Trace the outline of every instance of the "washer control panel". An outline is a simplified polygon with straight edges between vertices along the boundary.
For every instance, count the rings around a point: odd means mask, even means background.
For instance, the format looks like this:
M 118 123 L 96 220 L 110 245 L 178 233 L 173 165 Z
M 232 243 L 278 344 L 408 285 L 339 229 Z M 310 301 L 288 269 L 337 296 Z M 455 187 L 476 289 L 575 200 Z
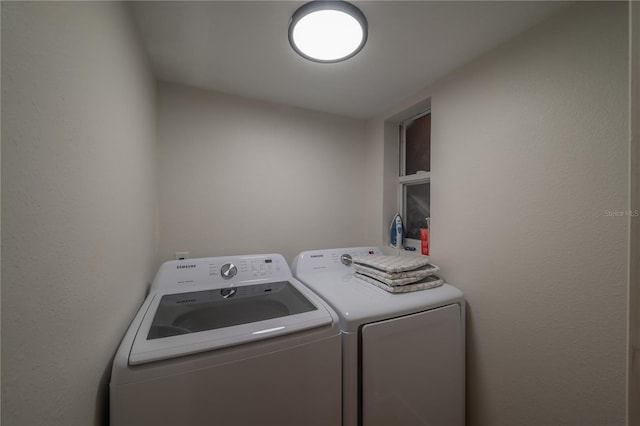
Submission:
M 290 273 L 286 262 L 278 254 L 278 257 L 274 256 L 249 257 L 232 259 L 226 258 L 210 258 L 208 264 L 210 277 L 218 276 L 227 281 L 233 279 L 233 281 L 245 281 L 266 278 L 276 277 L 283 272 Z
M 207 286 L 213 288 L 223 288 L 246 283 L 255 283 L 263 281 L 287 280 L 292 277 L 287 262 L 281 254 L 268 254 L 266 255 L 257 255 L 218 257 L 177 260 L 165 262 L 161 267 L 152 284 L 152 289 L 167 288 L 177 288 L 187 286 Z

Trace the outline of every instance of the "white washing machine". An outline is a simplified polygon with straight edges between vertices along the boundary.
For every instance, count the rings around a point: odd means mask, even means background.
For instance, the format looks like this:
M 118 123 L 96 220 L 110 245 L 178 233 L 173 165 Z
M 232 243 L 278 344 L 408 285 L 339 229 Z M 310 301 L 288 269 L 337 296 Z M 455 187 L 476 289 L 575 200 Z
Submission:
M 432 425 L 465 425 L 465 300 L 461 291 L 447 284 L 432 289 L 407 293 L 392 294 L 355 277 L 351 257 L 383 254 L 377 247 L 361 247 L 303 252 L 296 257 L 292 265 L 294 276 L 323 298 L 338 314 L 343 335 L 343 426 Z
M 127 331 L 114 359 L 110 388 L 111 425 L 341 425 L 341 341 L 338 317 L 323 300 L 293 278 L 285 259 L 279 254 L 264 255 L 221 257 L 170 261 L 163 264 L 156 275 L 149 294 Z

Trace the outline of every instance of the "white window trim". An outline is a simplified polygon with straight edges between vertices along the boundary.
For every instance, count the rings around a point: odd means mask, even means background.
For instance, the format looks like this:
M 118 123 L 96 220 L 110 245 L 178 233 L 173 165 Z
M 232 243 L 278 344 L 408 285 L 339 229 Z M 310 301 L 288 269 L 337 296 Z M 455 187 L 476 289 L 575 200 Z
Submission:
M 425 183 L 430 182 L 430 172 L 419 171 L 418 173 L 406 176 L 399 176 L 397 181 L 401 184 L 407 184 L 411 185 L 412 184 Z
M 419 171 L 415 174 L 405 175 L 406 169 L 406 134 L 405 130 L 411 122 L 426 115 L 431 113 L 431 109 L 429 108 L 401 122 L 399 126 L 400 158 L 398 182 L 398 210 L 401 214 L 403 218 L 407 218 L 406 211 L 406 193 L 405 188 L 411 185 L 422 184 L 431 182 L 431 173 L 426 171 Z M 414 247 L 419 254 L 421 250 L 421 241 L 416 239 L 409 238 L 405 238 L 405 246 Z

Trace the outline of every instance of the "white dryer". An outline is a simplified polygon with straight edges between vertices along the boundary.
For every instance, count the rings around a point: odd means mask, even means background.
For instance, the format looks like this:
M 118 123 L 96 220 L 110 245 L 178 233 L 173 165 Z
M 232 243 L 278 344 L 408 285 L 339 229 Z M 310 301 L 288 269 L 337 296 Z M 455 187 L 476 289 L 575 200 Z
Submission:
M 355 277 L 350 257 L 382 254 L 378 247 L 361 247 L 302 252 L 296 257 L 292 265 L 294 276 L 323 298 L 338 314 L 343 335 L 343 426 L 431 425 L 462 426 L 465 422 L 465 303 L 462 292 L 448 284 L 432 289 L 407 293 L 392 294 Z
M 159 269 L 147 297 L 124 337 L 114 359 L 110 388 L 111 425 L 340 425 L 341 418 L 341 341 L 337 315 L 323 300 L 293 278 L 285 259 L 279 254 L 219 257 L 165 262 Z

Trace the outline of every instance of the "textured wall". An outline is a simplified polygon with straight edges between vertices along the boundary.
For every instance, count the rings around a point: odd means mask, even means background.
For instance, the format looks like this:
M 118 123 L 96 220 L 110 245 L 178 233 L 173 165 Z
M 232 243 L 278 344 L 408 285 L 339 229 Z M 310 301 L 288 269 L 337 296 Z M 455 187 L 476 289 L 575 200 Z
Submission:
M 627 218 L 607 215 L 607 211 L 627 209 L 628 107 L 627 4 L 581 4 L 518 38 L 452 76 L 433 92 L 432 211 L 434 261 L 442 267 L 446 277 L 466 293 L 469 304 L 469 424 L 500 425 L 520 424 L 537 425 L 624 425 L 625 418 Z
M 261 102 L 169 84 L 161 84 L 159 94 L 159 262 L 172 259 L 175 251 L 187 250 L 194 257 L 267 252 L 280 252 L 290 261 L 299 251 L 362 244 L 365 227 L 363 197 L 364 167 L 363 144 L 365 128 L 361 121 Z
M 105 424 L 111 358 L 140 303 L 153 272 L 156 159 L 155 154 L 155 86 L 126 10 L 120 2 L 2 2 L 2 425 L 76 425 Z
M 629 378 L 628 382 L 629 402 L 629 425 L 634 426 L 640 425 L 640 216 L 630 215 L 630 243 L 629 290 Z M 630 116 L 631 123 L 630 170 L 630 194 L 629 211 L 634 212 L 640 212 L 640 2 L 629 2 L 630 14 L 630 47 L 631 71 L 630 75 L 631 91 Z
M 625 418 L 627 271 L 628 219 L 613 212 L 628 209 L 628 76 L 627 3 L 584 3 L 575 5 L 467 65 L 388 114 L 387 118 L 431 95 L 433 120 L 431 201 L 432 223 L 432 260 L 442 268 L 443 277 L 464 291 L 468 299 L 467 377 L 468 381 L 468 425 L 623 425 Z M 371 139 L 371 149 L 383 152 L 379 137 Z M 370 204 L 368 208 L 387 208 Z

